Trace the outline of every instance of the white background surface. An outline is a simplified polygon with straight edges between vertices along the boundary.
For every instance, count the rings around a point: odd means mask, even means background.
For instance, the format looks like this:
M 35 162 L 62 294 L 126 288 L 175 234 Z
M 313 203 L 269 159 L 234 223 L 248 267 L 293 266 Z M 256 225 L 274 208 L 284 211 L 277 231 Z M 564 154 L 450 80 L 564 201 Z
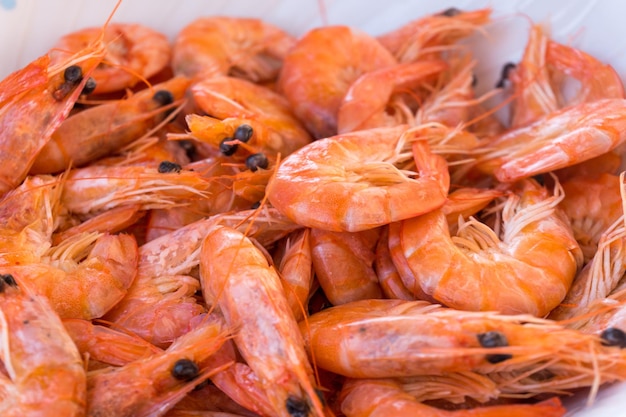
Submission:
M 112 20 L 143 23 L 161 31 L 172 39 L 179 29 L 196 17 L 204 15 L 230 15 L 262 18 L 281 27 L 294 35 L 302 34 L 311 28 L 325 24 L 345 24 L 358 27 L 374 35 L 378 35 L 425 14 L 437 12 L 450 7 L 468 10 L 488 6 L 494 7 L 494 22 L 487 26 L 487 36 L 476 36 L 472 39 L 480 65 L 477 74 L 480 90 L 489 89 L 496 83 L 503 63 L 519 60 L 526 42 L 531 21 L 544 24 L 548 28 L 553 39 L 579 48 L 614 66 L 622 78 L 626 81 L 626 2 L 606 0 L 512 0 L 504 1 L 460 0 L 453 1 L 397 0 L 144 0 L 125 0 Z M 0 0 L 0 78 L 45 53 L 61 34 L 88 26 L 101 26 L 117 2 L 113 0 Z M 592 409 L 584 409 L 584 399 L 568 404 L 568 408 L 580 410 L 570 415 L 583 416 L 626 416 L 626 401 L 619 400 L 626 395 L 626 385 L 603 387 Z

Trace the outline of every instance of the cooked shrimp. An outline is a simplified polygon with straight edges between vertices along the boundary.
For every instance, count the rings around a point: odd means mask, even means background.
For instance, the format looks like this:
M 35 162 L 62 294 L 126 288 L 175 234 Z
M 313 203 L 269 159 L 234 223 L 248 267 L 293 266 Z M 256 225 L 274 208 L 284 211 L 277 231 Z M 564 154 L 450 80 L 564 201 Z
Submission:
M 335 232 L 318 229 L 312 229 L 310 239 L 312 259 L 316 277 L 326 296 L 333 305 L 338 305 L 357 300 L 383 297 L 377 274 L 374 270 L 375 248 L 380 233 L 380 229 L 372 229 L 359 232 Z
M 64 61 L 54 65 L 50 65 L 48 56 L 36 61 L 35 67 L 45 68 L 46 79 L 44 83 L 38 76 L 36 83 L 30 80 L 33 75 L 33 67 L 29 65 L 10 76 L 11 81 L 16 83 L 20 87 L 12 87 L 0 100 L 0 196 L 17 186 L 26 176 L 37 155 L 50 139 L 52 134 L 69 114 L 87 82 L 90 72 L 98 65 L 104 54 L 103 42 L 95 42 Z
M 387 298 L 393 299 L 414 300 L 414 295 L 404 285 L 399 272 L 393 261 L 389 245 L 389 227 L 382 227 L 381 235 L 377 244 L 375 253 L 374 266 L 383 295 Z
M 101 325 L 97 325 L 88 320 L 78 319 L 63 319 L 63 325 L 82 355 L 89 358 L 89 365 L 88 369 L 93 369 L 93 365 L 101 366 L 105 364 L 117 366 L 122 366 L 137 360 L 143 359 L 161 352 L 161 349 L 134 335 Z
M 337 119 L 342 100 L 353 82 L 362 74 L 394 65 L 396 61 L 390 53 L 373 38 L 365 33 L 346 26 L 328 26 L 321 28 L 313 29 L 300 38 L 285 58 L 278 83 L 280 89 L 292 106 L 295 114 L 316 139 L 324 138 L 337 134 Z
M 80 354 L 63 326 L 61 321 L 52 309 L 45 298 L 30 293 L 18 285 L 11 275 L 0 274 L 0 332 L 3 341 L 0 350 L 0 356 L 6 372 L 0 376 L 0 389 L 2 400 L 0 404 L 0 413 L 5 417 L 40 416 L 84 416 L 86 402 L 86 377 Z
M 124 100 L 119 100 L 96 106 L 73 115 L 64 121 L 52 135 L 49 142 L 41 149 L 30 170 L 30 174 L 53 173 L 65 170 L 70 166 L 81 166 L 119 150 L 126 145 L 142 136 L 151 128 L 163 120 L 168 110 L 182 99 L 189 83 L 187 79 L 179 77 L 157 85 L 152 89 L 145 89 Z
M 528 397 L 547 392 L 565 393 L 578 388 L 587 386 L 596 391 L 600 384 L 626 379 L 626 357 L 624 351 L 614 346 L 605 346 L 598 336 L 584 334 L 547 320 L 525 315 L 514 316 L 483 312 L 466 312 L 445 308 L 422 301 L 384 300 L 364 300 L 329 308 L 310 316 L 307 323 L 301 322 L 300 327 L 310 354 L 315 360 L 318 367 L 353 378 L 391 378 L 473 371 L 487 376 L 495 381 L 499 390 L 516 397 Z
M 586 102 L 559 110 L 542 117 L 530 125 L 509 131 L 498 137 L 489 144 L 490 151 L 478 160 L 478 166 L 482 171 L 493 174 L 500 182 L 512 182 L 538 174 L 566 167 L 592 158 L 610 151 L 623 143 L 626 138 L 624 134 L 626 130 L 626 99 L 603 99 L 590 102 Z
M 258 19 L 225 17 L 220 16 L 199 18 L 185 27 L 178 33 L 173 46 L 172 66 L 175 74 L 200 80 L 223 75 L 233 75 L 255 82 L 270 81 L 276 78 L 283 60 L 295 42 L 294 38 L 277 27 Z
M 400 385 L 391 380 L 382 380 L 364 379 L 362 380 L 350 380 L 345 384 L 341 393 L 341 408 L 346 417 L 368 417 L 401 416 L 442 417 L 498 417 L 504 415 L 514 417 L 552 416 L 557 417 L 564 416 L 567 411 L 562 405 L 560 400 L 556 397 L 534 404 L 520 404 L 500 405 L 458 410 L 453 411 L 440 409 L 418 402 L 413 396 L 405 392 Z
M 188 333 L 178 339 L 165 351 L 141 360 L 137 360 L 121 367 L 93 371 L 88 374 L 87 393 L 87 416 L 94 417 L 113 416 L 117 417 L 145 415 L 162 415 L 198 384 L 210 376 L 207 368 L 200 368 L 200 364 L 217 351 L 228 337 L 223 321 L 217 316 L 207 316 Z
M 284 159 L 271 180 L 266 191 L 271 204 L 297 223 L 309 227 L 335 231 L 361 231 L 428 212 L 441 206 L 445 201 L 449 184 L 447 164 L 441 157 L 431 154 L 427 143 L 405 126 L 372 129 L 319 140 L 308 145 Z M 417 178 L 410 177 L 401 169 L 407 158 L 412 160 L 408 153 L 403 154 L 403 148 L 413 146 L 418 174 Z M 411 195 L 410 204 L 406 197 Z
M 200 271 L 204 299 L 215 300 L 230 328 L 236 331 L 234 340 L 243 357 L 265 387 L 270 403 L 274 409 L 275 415 L 288 417 L 296 414 L 304 416 L 324 416 L 323 407 L 314 389 L 313 371 L 308 361 L 301 336 L 284 294 L 279 277 L 262 252 L 244 235 L 229 227 L 217 226 L 210 230 L 202 244 Z
M 285 296 L 296 321 L 300 321 L 304 316 L 305 311 L 313 284 L 314 277 L 310 238 L 311 230 L 306 228 L 294 232 L 280 242 L 278 249 L 274 254 L 273 259 L 279 273 L 284 290 Z
M 397 29 L 378 37 L 379 42 L 393 54 L 399 62 L 415 62 L 426 57 L 438 57 L 439 53 L 447 47 L 479 30 L 481 26 L 490 22 L 491 8 L 486 8 L 467 12 L 456 9 L 451 9 L 435 14 L 414 20 Z
M 285 98 L 266 87 L 254 84 L 248 81 L 231 77 L 216 77 L 197 82 L 190 89 L 194 101 L 203 112 L 219 119 L 233 118 L 242 119 L 252 127 L 253 131 L 251 136 L 246 143 L 260 152 L 280 153 L 283 157 L 311 142 L 311 138 L 309 134 L 293 114 L 289 104 Z M 236 130 L 230 134 L 231 139 Z M 218 138 L 218 143 L 224 138 Z
M 345 95 L 339 109 L 337 117 L 337 132 L 341 134 L 369 128 L 409 124 L 415 120 L 411 112 L 401 112 L 390 103 L 391 96 L 397 91 L 410 90 L 414 86 L 425 81 L 430 76 L 435 75 L 443 71 L 448 67 L 445 61 L 439 60 L 421 60 L 415 63 L 401 64 L 364 73 L 352 83 Z M 389 106 L 393 109 L 391 115 L 386 111 Z
M 502 210 L 502 239 L 486 225 L 473 218 L 460 226 L 455 239 L 450 236 L 446 219 L 441 209 L 402 222 L 402 249 L 418 284 L 424 292 L 445 305 L 463 310 L 486 311 L 493 310 L 508 314 L 528 313 L 541 317 L 558 305 L 565 296 L 582 262 L 582 253 L 568 224 L 557 206 L 563 198 L 562 188 L 557 183 L 554 196 L 530 179 L 520 184 L 520 188 L 508 196 Z
M 47 297 L 57 314 L 63 318 L 74 318 L 91 319 L 101 317 L 124 297 L 137 272 L 137 247 L 134 237 L 127 235 L 97 235 L 88 234 L 87 236 L 77 235 L 61 244 L 59 248 L 53 248 L 53 254 L 44 258 L 41 263 L 26 265 L 15 265 L 3 267 L 2 270 L 13 275 L 18 283 L 29 287 L 32 291 Z M 86 255 L 85 260 L 80 258 Z
M 156 74 L 168 65 L 171 54 L 171 47 L 165 35 L 144 25 L 127 23 L 110 23 L 103 29 L 98 27 L 82 29 L 68 34 L 60 38 L 50 52 L 52 63 L 59 63 L 66 59 L 68 55 L 83 49 L 100 37 L 107 47 L 102 63 L 94 71 L 92 76 L 96 82 L 94 93 L 105 93 L 123 90 L 133 86 L 141 80 L 145 80 Z

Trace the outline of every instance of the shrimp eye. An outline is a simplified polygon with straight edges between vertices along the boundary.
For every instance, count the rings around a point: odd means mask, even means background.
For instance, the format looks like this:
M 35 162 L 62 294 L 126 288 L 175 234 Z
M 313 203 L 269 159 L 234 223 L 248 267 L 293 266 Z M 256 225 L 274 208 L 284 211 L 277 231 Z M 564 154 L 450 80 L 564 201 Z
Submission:
M 0 292 L 3 292 L 6 287 L 9 286 L 13 287 L 17 287 L 17 283 L 14 278 L 11 274 L 0 274 Z
M 610 327 L 603 331 L 600 336 L 602 340 L 602 344 L 606 346 L 618 346 L 621 348 L 626 348 L 626 333 L 618 328 Z
M 95 80 L 91 77 L 89 77 L 86 82 L 81 93 L 82 94 L 84 95 L 88 95 L 92 93 L 95 89 L 97 85 Z
M 508 346 L 508 342 L 505 335 L 499 332 L 495 331 L 489 331 L 491 332 L 482 333 L 477 335 L 478 340 L 481 346 L 487 348 L 503 347 Z M 512 354 L 490 354 L 485 356 L 488 362 L 495 364 L 512 358 Z
M 516 68 L 516 64 L 511 62 L 507 62 L 502 68 L 500 78 L 495 87 L 498 88 L 502 88 L 505 86 L 505 82 L 509 79 L 511 71 Z
M 266 156 L 262 153 L 258 153 L 250 155 L 246 160 L 245 164 L 247 168 L 254 172 L 258 170 L 259 168 L 263 169 L 268 168 L 269 162 Z
M 441 16 L 452 17 L 456 16 L 462 13 L 463 12 L 459 9 L 453 7 L 448 9 L 447 9 L 440 13 Z
M 191 360 L 187 359 L 179 359 L 174 365 L 171 371 L 172 376 L 178 380 L 188 381 L 192 380 L 198 376 L 199 369 L 197 364 Z
M 251 205 L 251 209 L 258 209 L 260 207 L 261 203 L 262 202 L 258 201 L 256 202 Z
M 166 90 L 160 90 L 156 92 L 152 98 L 153 100 L 163 106 L 170 104 L 174 102 L 174 97 L 172 93 Z
M 230 144 L 226 142 L 230 142 L 234 140 L 233 138 L 227 137 L 222 140 L 219 145 L 219 149 L 222 154 L 226 156 L 230 156 L 234 154 L 237 150 L 239 146 L 235 143 L 236 144 Z
M 163 161 L 159 164 L 158 168 L 158 172 L 161 173 L 170 173 L 174 172 L 179 173 L 182 169 L 181 165 L 178 164 L 173 162 L 167 161 Z
M 291 416 L 296 417 L 307 417 L 310 412 L 310 407 L 308 403 L 304 400 L 293 396 L 289 396 L 286 401 L 286 407 L 287 411 Z
M 238 140 L 242 142 L 248 142 L 251 137 L 253 133 L 253 128 L 250 126 L 246 124 L 241 124 L 235 131 L 233 137 Z
M 73 65 L 68 67 L 67 67 L 64 72 L 64 78 L 65 82 L 75 84 L 79 83 L 82 79 L 83 76 L 81 67 L 77 65 Z

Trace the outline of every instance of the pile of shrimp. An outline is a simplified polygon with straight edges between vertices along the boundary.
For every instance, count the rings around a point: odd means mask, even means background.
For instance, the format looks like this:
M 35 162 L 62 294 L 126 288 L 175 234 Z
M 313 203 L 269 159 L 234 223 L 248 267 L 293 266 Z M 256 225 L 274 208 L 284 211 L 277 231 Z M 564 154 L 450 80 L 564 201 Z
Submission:
M 574 47 L 553 41 L 545 28 L 533 24 L 519 62 L 503 65 L 502 77 L 493 89 L 479 96 L 474 89 L 475 60 L 466 37 L 488 35 L 492 9 L 468 11 L 452 9 L 416 19 L 377 38 L 347 25 L 324 26 L 296 37 L 262 20 L 221 16 L 196 18 L 172 40 L 143 25 L 111 22 L 63 36 L 48 53 L 0 81 L 0 415 L 6 416 L 282 416 L 562 416 L 568 411 L 561 399 L 576 393 L 586 395 L 590 406 L 602 386 L 626 380 L 626 205 L 622 153 L 626 135 L 626 101 L 620 77 L 611 66 Z M 580 86 L 573 94 L 565 90 L 573 78 Z

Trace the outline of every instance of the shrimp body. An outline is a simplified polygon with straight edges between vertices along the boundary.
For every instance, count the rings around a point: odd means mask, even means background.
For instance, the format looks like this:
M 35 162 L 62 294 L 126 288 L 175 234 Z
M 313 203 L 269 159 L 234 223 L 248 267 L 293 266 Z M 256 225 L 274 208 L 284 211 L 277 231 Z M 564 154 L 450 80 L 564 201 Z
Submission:
M 389 128 L 370 129 L 316 141 L 293 153 L 283 160 L 267 187 L 267 195 L 271 204 L 299 225 L 333 231 L 361 231 L 418 215 L 440 207 L 445 201 L 449 184 L 447 164 L 441 157 L 431 154 L 428 145 L 404 126 Z M 418 178 L 409 178 L 394 165 L 398 156 L 398 150 L 411 143 L 416 150 Z M 410 204 L 406 199 L 410 195 Z
M 348 417 L 378 417 L 401 416 L 440 417 L 497 417 L 502 416 L 519 417 L 550 416 L 557 417 L 564 416 L 567 411 L 557 397 L 552 398 L 533 405 L 527 404 L 516 404 L 481 407 L 453 411 L 440 409 L 418 402 L 414 397 L 403 390 L 401 386 L 391 380 L 349 380 L 344 386 L 341 393 L 341 410 Z
M 50 52 L 52 63 L 60 62 L 67 58 L 68 54 L 81 50 L 101 36 L 106 46 L 106 51 L 102 64 L 95 69 L 92 76 L 96 82 L 95 94 L 118 91 L 134 86 L 138 81 L 146 79 L 156 74 L 168 65 L 171 54 L 171 47 L 166 36 L 144 25 L 127 23 L 110 23 L 103 29 L 99 27 L 87 28 L 68 34 L 60 38 Z
M 363 32 L 344 26 L 330 26 L 312 30 L 303 36 L 289 52 L 285 58 L 279 79 L 279 87 L 292 106 L 295 114 L 305 125 L 315 138 L 324 138 L 337 134 L 337 119 L 342 100 L 352 84 L 358 77 L 365 73 L 394 65 L 396 61 L 390 53 L 373 38 Z
M 172 108 L 170 98 L 175 101 L 182 99 L 189 83 L 187 79 L 179 77 L 154 86 L 154 89 L 145 89 L 124 100 L 117 100 L 84 110 L 66 119 L 52 135 L 49 142 L 41 149 L 30 170 L 30 174 L 54 173 L 65 170 L 70 166 L 81 166 L 114 152 L 140 137 L 151 128 L 164 119 L 167 110 Z
M 29 80 L 23 79 L 32 75 L 32 68 L 28 66 L 13 75 L 12 80 L 23 87 L 15 90 L 0 102 L 0 196 L 17 186 L 26 176 L 37 155 L 50 139 L 52 134 L 69 114 L 87 81 L 89 73 L 97 66 L 103 55 L 102 44 L 94 44 L 79 53 L 56 65 L 50 65 L 48 58 L 43 58 L 38 64 L 46 67 L 47 82 L 29 84 Z M 80 69 L 65 77 L 64 70 L 71 66 Z M 77 71 L 81 76 L 76 78 Z
M 538 174 L 569 166 L 596 157 L 612 150 L 624 142 L 626 138 L 626 99 L 603 99 L 590 102 L 586 102 L 559 110 L 549 114 L 526 126 L 511 130 L 496 138 L 489 145 L 490 151 L 478 160 L 480 170 L 493 174 L 500 182 L 512 182 Z
M 195 102 L 202 111 L 218 119 L 233 118 L 244 119 L 250 123 L 253 129 L 253 134 L 248 144 L 263 151 L 280 152 L 283 157 L 311 142 L 311 138 L 309 134 L 292 113 L 289 104 L 285 98 L 266 87 L 261 86 L 245 80 L 232 77 L 216 77 L 197 82 L 190 89 Z
M 0 404 L 0 414 L 7 417 L 30 416 L 84 416 L 86 403 L 86 377 L 81 357 L 72 340 L 64 328 L 62 323 L 45 298 L 29 293 L 17 285 L 11 275 L 3 274 L 0 278 L 0 331 L 3 341 L 0 351 L 0 356 L 7 373 L 0 376 L 0 389 L 2 400 Z
M 407 220 L 402 223 L 402 248 L 416 280 L 423 291 L 445 305 L 464 310 L 497 311 L 510 314 L 528 313 L 541 317 L 558 305 L 565 296 L 582 261 L 582 253 L 572 233 L 569 225 L 556 207 L 563 197 L 562 191 L 558 186 L 556 195 L 550 196 L 546 189 L 531 181 L 525 181 L 518 192 L 509 196 L 503 208 L 502 220 L 503 236 L 501 241 L 490 228 L 476 220 L 471 220 L 460 226 L 457 238 L 451 239 L 445 214 L 440 210 Z
M 302 338 L 283 292 L 279 277 L 261 251 L 242 233 L 225 226 L 217 226 L 211 229 L 202 244 L 200 270 L 203 293 L 206 299 L 215 300 L 229 326 L 235 331 L 234 341 L 245 360 L 266 389 L 269 401 L 277 416 L 289 417 L 294 406 L 307 411 L 301 414 L 309 416 L 323 416 L 323 408 L 313 388 L 313 374 L 304 349 Z
M 259 19 L 225 17 L 219 16 L 198 19 L 185 27 L 178 33 L 173 46 L 172 66 L 175 74 L 199 80 L 225 75 L 239 76 L 254 82 L 270 81 L 276 78 L 282 61 L 296 40 L 282 30 Z

